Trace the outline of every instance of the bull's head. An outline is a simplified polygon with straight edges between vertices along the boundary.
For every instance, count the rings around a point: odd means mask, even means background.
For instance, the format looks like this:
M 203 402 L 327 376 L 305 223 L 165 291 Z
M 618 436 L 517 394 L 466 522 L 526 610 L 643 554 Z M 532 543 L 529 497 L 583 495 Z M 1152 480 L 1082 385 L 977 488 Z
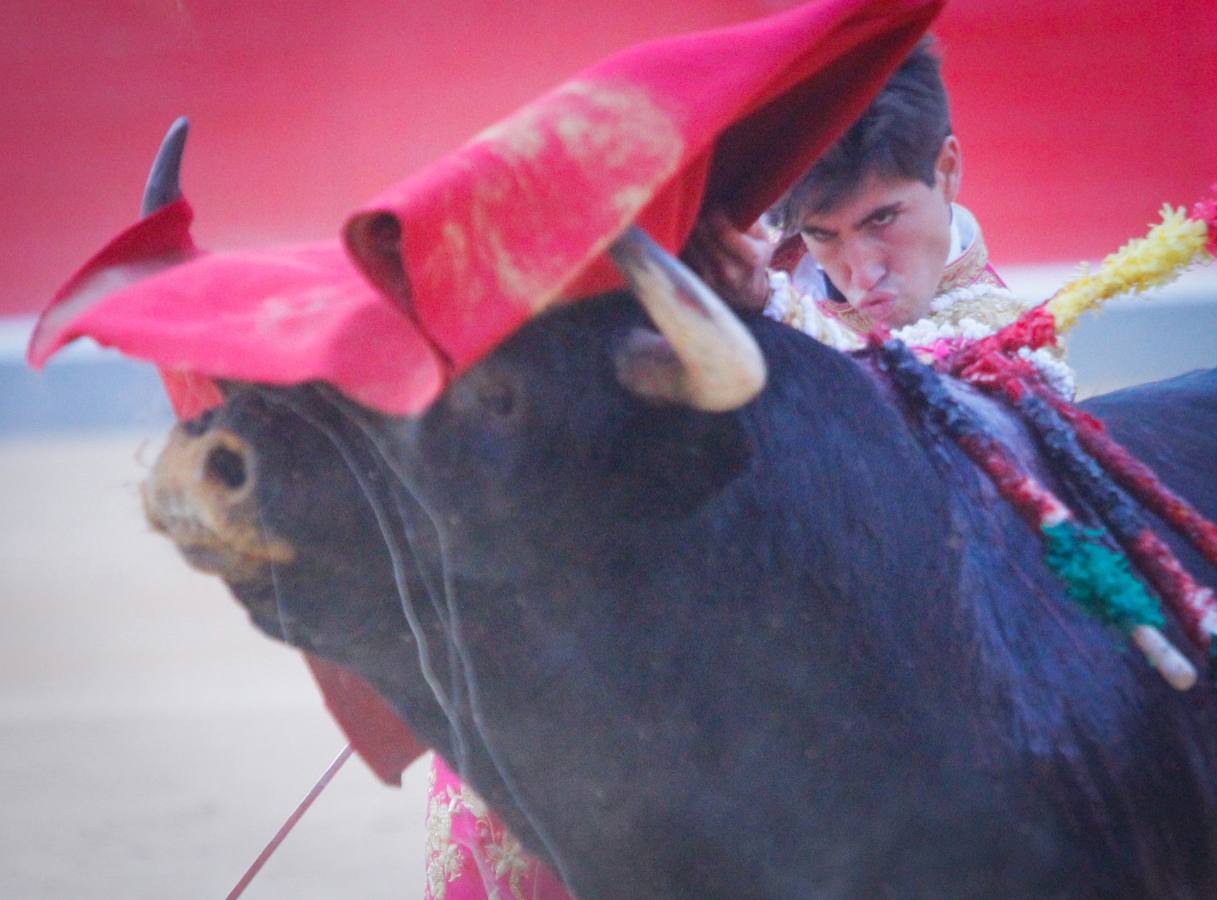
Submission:
M 654 326 L 638 322 L 598 341 L 619 386 L 644 404 L 665 406 L 709 412 L 724 412 L 740 408 L 757 395 L 765 383 L 765 363 L 758 345 L 733 312 L 688 269 L 633 226 L 613 244 L 612 253 Z M 297 558 L 297 547 L 266 527 L 265 498 L 256 490 L 263 460 L 247 438 L 232 427 L 233 418 L 244 422 L 250 412 L 236 402 L 233 411 L 209 414 L 176 427 L 144 488 L 145 509 L 152 526 L 172 538 L 192 564 L 244 588 L 276 566 L 288 566 Z M 471 423 L 510 419 L 526 430 L 530 390 L 521 367 L 494 361 L 459 380 L 443 408 L 463 410 Z M 145 217 L 180 197 L 180 168 L 187 132 L 187 120 L 178 119 L 168 133 L 153 165 L 141 208 Z M 480 447 L 473 451 L 487 459 L 504 452 L 502 448 Z M 298 455 L 286 471 L 309 465 L 310 454 Z M 400 422 L 394 427 L 401 432 L 419 430 L 419 422 Z M 327 481 L 348 490 L 356 487 L 337 475 Z M 275 428 L 287 428 L 286 419 L 271 416 Z M 301 450 L 310 442 L 286 441 Z M 312 459 L 325 457 L 310 445 Z M 506 433 L 498 434 L 505 445 L 511 440 Z M 283 471 L 282 460 L 274 460 L 275 469 Z M 334 403 L 345 404 L 334 392 Z M 234 386 L 229 394 L 243 393 Z
M 395 417 L 369 410 L 323 384 L 278 388 L 225 382 L 223 405 L 177 426 L 143 488 L 147 517 L 196 567 L 222 576 L 264 632 L 355 670 L 380 690 L 423 740 L 444 750 L 492 803 L 511 814 L 513 799 L 500 771 L 478 747 L 498 712 L 477 710 L 479 684 L 509 660 L 484 650 L 491 635 L 515 632 L 500 652 L 523 653 L 539 670 L 518 685 L 557 684 L 592 664 L 571 647 L 542 640 L 565 613 L 581 608 L 606 566 L 628 581 L 657 529 L 694 512 L 748 465 L 752 446 L 731 412 L 747 405 L 765 384 L 764 358 L 752 334 L 697 278 L 640 232 L 630 231 L 614 245 L 614 257 L 633 285 L 639 305 L 622 292 L 561 307 L 527 324 L 487 359 L 462 375 L 420 416 Z M 596 532 L 584 510 L 630 523 L 623 546 L 605 547 L 618 537 Z M 172 196 L 177 168 L 157 162 L 148 197 Z M 543 704 L 511 703 L 507 707 L 535 709 L 538 740 L 558 726 Z M 546 844 L 517 812 L 511 827 L 536 849 Z M 563 559 L 567 576 L 556 584 L 549 573 L 551 559 Z M 474 595 L 492 609 L 462 607 Z M 180 142 L 167 142 L 171 155 L 180 159 Z M 638 586 L 635 599 L 643 604 L 649 587 Z M 495 738 L 496 753 L 511 751 Z M 475 662 L 463 650 L 478 647 Z

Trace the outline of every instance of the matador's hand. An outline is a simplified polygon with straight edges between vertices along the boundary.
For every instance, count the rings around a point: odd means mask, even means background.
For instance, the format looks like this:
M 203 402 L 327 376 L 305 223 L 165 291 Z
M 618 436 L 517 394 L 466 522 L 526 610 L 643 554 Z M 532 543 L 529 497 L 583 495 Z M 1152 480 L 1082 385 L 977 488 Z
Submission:
M 761 312 L 768 298 L 769 288 L 767 267 L 773 252 L 773 246 L 766 238 L 759 222 L 746 232 L 737 231 L 721 210 L 712 210 L 700 219 L 682 253 L 682 258 L 722 299 L 737 310 L 745 312 Z

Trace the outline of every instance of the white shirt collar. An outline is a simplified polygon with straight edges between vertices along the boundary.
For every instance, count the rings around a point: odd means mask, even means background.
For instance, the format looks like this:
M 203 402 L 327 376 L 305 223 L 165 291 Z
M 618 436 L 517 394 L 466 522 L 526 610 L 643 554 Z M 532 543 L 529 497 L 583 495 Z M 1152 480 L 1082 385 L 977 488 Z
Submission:
M 956 261 L 974 242 L 979 231 L 979 227 L 973 215 L 966 208 L 954 203 L 951 206 L 952 216 L 950 234 L 950 247 L 947 260 L 948 265 Z

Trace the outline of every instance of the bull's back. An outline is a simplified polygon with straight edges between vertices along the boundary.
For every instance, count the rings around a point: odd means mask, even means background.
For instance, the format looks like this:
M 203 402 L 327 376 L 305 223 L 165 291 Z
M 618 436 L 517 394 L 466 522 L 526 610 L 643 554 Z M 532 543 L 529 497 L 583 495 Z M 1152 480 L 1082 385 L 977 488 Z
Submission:
M 1146 727 L 1135 737 L 1140 764 L 1154 770 L 1152 790 L 1135 803 L 1167 814 L 1167 820 L 1157 822 L 1158 836 L 1174 832 L 1163 844 L 1174 849 L 1166 854 L 1172 874 L 1149 852 L 1144 866 L 1164 877 L 1154 887 L 1161 892 L 1183 896 L 1209 896 L 1217 887 L 1211 859 L 1217 844 L 1217 794 L 1217 757 L 1213 689 L 1206 678 L 1186 694 L 1167 692 L 1142 712 Z M 1191 503 L 1208 519 L 1217 521 L 1217 368 L 1118 391 L 1083 402 L 1083 410 L 1103 420 L 1113 438 L 1157 474 L 1163 483 Z M 1150 519 L 1190 573 L 1202 583 L 1217 589 L 1217 568 L 1205 561 L 1201 554 L 1150 515 Z M 1126 791 L 1137 778 L 1125 774 L 1116 780 Z M 1171 636 L 1184 647 L 1186 639 L 1176 628 Z M 1142 825 L 1155 817 L 1144 815 Z M 1139 844 L 1155 843 L 1143 837 Z
M 1083 409 L 1104 421 L 1113 437 L 1137 458 L 1152 468 L 1164 484 L 1186 499 L 1210 520 L 1217 521 L 1217 369 L 1196 371 L 1170 379 L 1129 388 L 1091 399 L 1082 404 Z M 1217 570 L 1189 546 L 1177 541 L 1173 545 L 1190 572 L 1206 585 L 1217 586 Z

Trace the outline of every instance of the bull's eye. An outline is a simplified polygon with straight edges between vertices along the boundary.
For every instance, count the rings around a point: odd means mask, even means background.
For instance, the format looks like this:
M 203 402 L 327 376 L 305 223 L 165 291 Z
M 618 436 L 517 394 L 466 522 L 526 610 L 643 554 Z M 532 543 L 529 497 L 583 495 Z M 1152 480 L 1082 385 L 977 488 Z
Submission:
M 461 419 L 474 425 L 485 420 L 496 421 L 510 429 L 514 421 L 525 414 L 526 398 L 513 374 L 502 367 L 483 366 L 462 378 L 445 396 L 445 407 Z
M 222 483 L 232 490 L 239 490 L 246 482 L 246 467 L 243 459 L 239 454 L 224 446 L 220 445 L 211 449 L 206 458 L 206 469 L 209 475 Z

